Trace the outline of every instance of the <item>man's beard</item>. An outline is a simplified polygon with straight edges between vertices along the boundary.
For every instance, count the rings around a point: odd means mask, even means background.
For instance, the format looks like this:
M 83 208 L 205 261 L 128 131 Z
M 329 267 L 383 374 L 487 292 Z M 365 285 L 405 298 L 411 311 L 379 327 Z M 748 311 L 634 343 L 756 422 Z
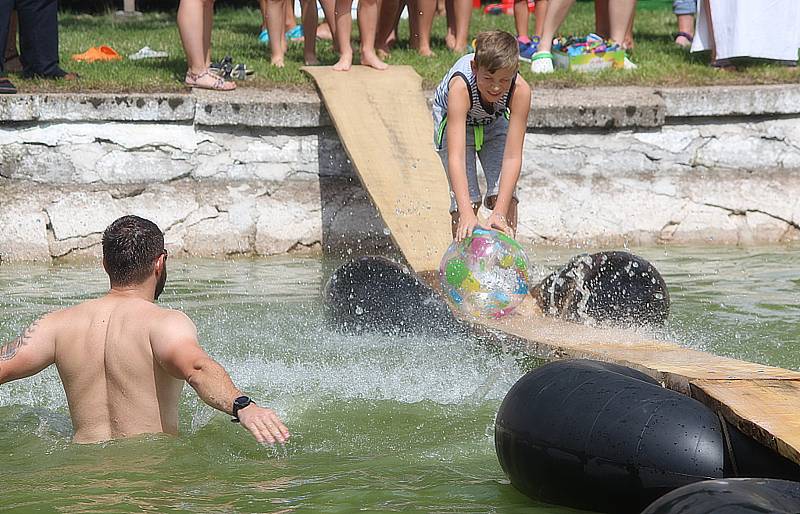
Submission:
M 160 276 L 155 288 L 154 299 L 157 300 L 163 291 L 166 283 L 167 275 L 166 266 L 163 266 L 162 270 L 162 274 Z

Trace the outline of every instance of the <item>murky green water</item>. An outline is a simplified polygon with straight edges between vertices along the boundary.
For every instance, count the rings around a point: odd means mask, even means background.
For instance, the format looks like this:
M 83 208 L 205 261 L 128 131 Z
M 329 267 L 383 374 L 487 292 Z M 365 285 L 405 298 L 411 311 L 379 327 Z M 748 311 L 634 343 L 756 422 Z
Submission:
M 277 408 L 295 436 L 286 448 L 259 447 L 241 428 L 203 404 L 187 387 L 181 406 L 183 436 L 154 436 L 90 446 L 70 445 L 71 428 L 64 395 L 53 368 L 33 378 L 0 386 L 0 509 L 15 512 L 57 511 L 64 512 L 313 512 L 393 511 L 448 512 L 572 512 L 563 508 L 532 502 L 509 486 L 497 462 L 493 445 L 493 417 L 506 391 L 525 370 L 520 358 L 500 353 L 473 339 L 377 336 L 348 336 L 329 331 L 323 320 L 318 293 L 328 271 L 318 259 L 283 259 L 170 262 L 170 282 L 161 303 L 184 309 L 196 321 L 204 347 L 230 371 L 236 383 L 261 402 Z M 667 335 L 687 345 L 728 355 L 800 370 L 798 314 L 800 294 L 800 259 L 794 246 L 751 249 L 633 249 L 656 264 L 670 286 L 674 306 Z M 41 313 L 101 294 L 107 286 L 98 266 L 40 266 L 2 265 L 0 271 L 0 340 L 9 340 Z M 544 271 L 565 262 L 575 251 L 549 251 L 532 254 Z

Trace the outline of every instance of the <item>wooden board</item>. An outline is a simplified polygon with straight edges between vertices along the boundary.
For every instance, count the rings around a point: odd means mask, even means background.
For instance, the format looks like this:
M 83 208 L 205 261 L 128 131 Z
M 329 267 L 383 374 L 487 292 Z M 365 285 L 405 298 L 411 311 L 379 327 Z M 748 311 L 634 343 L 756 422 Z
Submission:
M 723 415 L 726 419 L 750 436 L 795 462 L 800 463 L 800 394 L 800 382 L 793 380 L 693 380 L 691 384 L 693 396 Z
M 421 79 L 410 66 L 392 66 L 387 70 L 379 71 L 363 66 L 354 66 L 349 72 L 337 72 L 328 67 L 303 67 L 314 79 L 345 149 L 369 195 L 391 233 L 392 238 L 413 270 L 435 270 L 450 240 L 449 191 L 446 175 L 433 144 L 434 129 L 431 114 L 421 88 Z
M 327 109 L 358 175 L 411 268 L 427 283 L 438 290 L 438 261 L 451 240 L 448 210 L 449 198 L 446 176 L 432 143 L 433 125 L 425 99 L 420 89 L 421 79 L 410 67 L 394 66 L 383 72 L 357 66 L 345 73 L 322 67 L 303 68 L 316 80 Z M 644 371 L 670 388 L 698 398 L 745 432 L 786 457 L 800 463 L 800 373 L 711 354 L 653 338 L 645 333 L 615 329 L 600 329 L 544 317 L 529 297 L 510 317 L 498 320 L 468 320 L 476 329 L 495 337 L 502 344 L 513 342 L 532 354 L 550 359 L 565 358 L 588 358 L 617 363 Z

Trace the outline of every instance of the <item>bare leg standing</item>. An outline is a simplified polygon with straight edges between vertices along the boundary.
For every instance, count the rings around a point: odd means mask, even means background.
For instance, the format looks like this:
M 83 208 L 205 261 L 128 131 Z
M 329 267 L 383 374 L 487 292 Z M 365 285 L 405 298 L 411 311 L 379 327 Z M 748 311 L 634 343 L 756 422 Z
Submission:
M 360 52 L 361 50 L 361 64 L 373 67 L 378 70 L 385 70 L 389 66 L 381 60 L 377 55 L 375 51 L 375 40 L 378 22 L 379 5 L 377 0 L 359 0 L 358 9 L 358 22 L 361 41 Z

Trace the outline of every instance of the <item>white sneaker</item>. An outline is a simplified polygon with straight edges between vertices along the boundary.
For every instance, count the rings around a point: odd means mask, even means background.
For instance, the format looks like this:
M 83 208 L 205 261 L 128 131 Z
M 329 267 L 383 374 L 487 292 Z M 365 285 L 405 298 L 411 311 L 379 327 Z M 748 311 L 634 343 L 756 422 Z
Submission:
M 628 70 L 633 70 L 638 68 L 638 66 L 634 63 L 626 56 L 625 56 L 624 60 L 623 69 Z
M 552 55 L 550 52 L 546 52 L 536 52 L 531 58 L 531 71 L 534 73 L 551 73 L 554 71 Z

